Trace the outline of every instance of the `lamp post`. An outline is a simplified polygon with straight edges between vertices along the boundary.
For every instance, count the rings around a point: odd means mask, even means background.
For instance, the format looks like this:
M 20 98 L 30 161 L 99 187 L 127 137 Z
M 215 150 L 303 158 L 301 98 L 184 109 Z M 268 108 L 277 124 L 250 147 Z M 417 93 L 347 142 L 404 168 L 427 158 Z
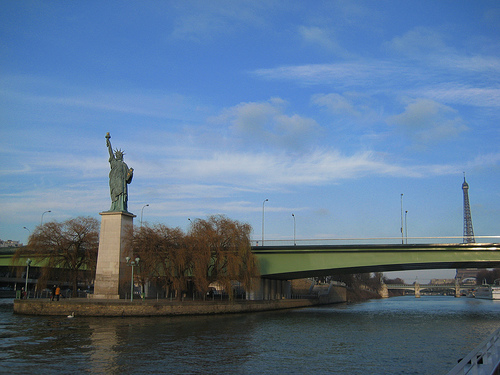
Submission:
M 25 289 L 26 295 L 28 298 L 28 283 L 29 269 L 30 265 L 32 262 L 32 260 L 28 258 L 26 262 L 27 267 L 26 274 Z
M 144 208 L 149 206 L 149 204 L 147 204 L 143 206 L 141 210 L 141 216 L 140 225 L 142 228 L 143 218 L 143 212 Z
M 262 209 L 262 247 L 264 244 L 264 208 L 265 202 L 269 201 L 267 200 L 269 199 L 265 199 L 263 202 Z
M 294 224 L 294 246 L 296 246 L 296 218 L 294 214 L 292 213 L 293 220 Z
M 134 266 L 139 264 L 140 258 L 138 257 L 135 258 L 135 261 L 130 258 L 131 257 L 125 257 L 127 265 L 131 266 L 132 267 L 131 280 L 131 302 L 133 301 L 134 287 Z
M 400 227 L 402 239 L 402 244 L 404 244 L 404 240 L 403 227 L 403 194 L 401 194 L 401 229 Z
M 39 225 L 43 225 L 43 217 L 45 213 L 51 213 L 51 210 L 50 210 L 43 212 L 41 216 L 41 224 Z
M 405 214 L 405 233 L 406 241 L 405 239 L 406 244 L 408 243 L 408 239 L 407 226 L 407 216 L 408 212 L 406 209 Z

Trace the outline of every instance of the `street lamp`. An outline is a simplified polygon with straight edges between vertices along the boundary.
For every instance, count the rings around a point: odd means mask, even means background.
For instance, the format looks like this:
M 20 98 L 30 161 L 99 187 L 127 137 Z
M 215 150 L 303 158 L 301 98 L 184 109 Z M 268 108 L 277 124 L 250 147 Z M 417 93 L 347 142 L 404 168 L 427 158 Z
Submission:
M 27 268 L 26 273 L 25 290 L 27 296 L 28 298 L 28 281 L 29 269 L 30 265 L 32 262 L 32 260 L 28 258 L 26 262 Z
M 264 244 L 264 208 L 265 202 L 269 201 L 270 200 L 266 199 L 263 201 L 262 210 L 262 247 Z
M 403 226 L 403 194 L 401 194 L 401 228 L 402 244 L 404 244 Z
M 407 216 L 408 212 L 406 209 L 405 214 L 405 230 L 406 244 L 408 243 L 408 239 L 407 224 Z
M 292 215 L 294 223 L 294 246 L 296 246 L 296 219 L 294 214 L 292 212 Z
M 135 261 L 130 258 L 131 257 L 125 257 L 127 265 L 128 265 L 132 267 L 131 280 L 131 302 L 133 301 L 134 287 L 134 267 L 135 265 L 139 265 L 140 258 L 138 257 L 135 258 Z
M 149 206 L 149 204 L 147 204 L 143 206 L 141 210 L 141 217 L 140 224 L 142 228 L 143 218 L 143 212 L 144 208 Z
M 41 216 L 41 225 L 43 225 L 43 217 L 45 213 L 51 213 L 51 210 L 49 210 L 44 212 L 43 212 Z

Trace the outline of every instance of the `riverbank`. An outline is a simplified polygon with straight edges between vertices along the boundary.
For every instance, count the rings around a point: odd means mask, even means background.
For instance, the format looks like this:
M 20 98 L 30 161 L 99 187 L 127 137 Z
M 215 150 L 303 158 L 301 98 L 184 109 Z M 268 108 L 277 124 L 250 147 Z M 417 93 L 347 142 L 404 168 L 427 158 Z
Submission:
M 235 302 L 225 301 L 178 301 L 158 300 L 132 301 L 120 300 L 95 300 L 74 298 L 62 301 L 38 300 L 14 300 L 14 313 L 28 315 L 68 316 L 73 314 L 77 316 L 104 316 L 113 317 L 136 316 L 164 316 L 187 315 L 203 315 L 239 313 L 287 309 L 319 305 L 318 299 L 277 300 L 269 301 L 239 301 Z
M 346 289 L 343 287 L 331 285 L 326 292 L 308 298 L 294 299 L 285 299 L 253 301 L 248 300 L 228 301 L 176 301 L 151 299 L 130 301 L 126 300 L 103 300 L 76 298 L 58 301 L 51 301 L 47 299 L 36 299 L 14 300 L 14 313 L 25 315 L 66 316 L 105 316 L 112 317 L 135 316 L 165 316 L 225 314 L 254 312 L 297 308 L 347 302 Z

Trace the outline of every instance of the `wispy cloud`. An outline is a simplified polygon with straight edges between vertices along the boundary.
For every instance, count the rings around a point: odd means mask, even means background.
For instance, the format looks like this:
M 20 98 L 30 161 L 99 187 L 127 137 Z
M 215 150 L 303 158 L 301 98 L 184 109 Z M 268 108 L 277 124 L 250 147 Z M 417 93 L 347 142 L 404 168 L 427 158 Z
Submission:
M 308 143 L 307 141 L 315 138 L 319 135 L 321 128 L 314 119 L 305 117 L 295 114 L 290 115 L 286 113 L 287 102 L 279 98 L 273 98 L 266 102 L 255 102 L 241 103 L 233 107 L 223 110 L 221 115 L 212 119 L 214 122 L 227 123 L 237 137 L 244 137 L 246 142 L 261 143 L 288 148 L 299 149 Z
M 316 94 L 312 97 L 311 101 L 312 103 L 321 107 L 325 107 L 335 115 L 346 116 L 352 116 L 357 117 L 361 116 L 362 111 L 354 102 L 352 98 L 348 97 L 348 95 L 343 95 L 335 93 L 331 93 L 329 94 Z
M 309 44 L 321 49 L 323 51 L 327 51 L 341 57 L 346 58 L 352 55 L 344 48 L 339 43 L 334 31 L 330 28 L 321 27 L 317 26 L 305 26 L 303 25 L 298 28 L 298 32 L 301 39 L 305 44 Z
M 362 152 L 351 155 L 345 155 L 337 151 L 325 149 L 293 156 L 285 153 L 263 153 L 217 152 L 203 159 L 193 158 L 187 158 L 165 159 L 158 162 L 164 166 L 159 169 L 159 174 L 152 171 L 145 171 L 146 178 L 155 181 L 167 178 L 174 178 L 174 173 L 169 173 L 169 165 L 176 165 L 175 174 L 175 181 L 182 181 L 193 188 L 188 189 L 193 196 L 199 193 L 203 193 L 203 184 L 209 184 L 214 189 L 220 189 L 216 186 L 225 186 L 226 194 L 229 190 L 238 189 L 284 188 L 288 186 L 301 185 L 318 185 L 333 184 L 345 180 L 356 179 L 373 176 L 405 177 L 418 178 L 432 176 L 460 173 L 464 168 L 464 164 L 405 164 L 392 162 L 390 157 L 374 152 Z M 490 155 L 482 158 L 478 157 L 473 165 L 491 166 L 498 164 L 497 155 Z
M 226 35 L 230 35 L 242 29 L 250 27 L 262 27 L 265 23 L 265 19 L 263 9 L 272 9 L 272 4 L 256 2 L 240 2 L 236 3 L 232 1 L 223 0 L 216 5 L 197 1 L 185 1 L 176 3 L 172 10 L 176 14 L 174 26 L 168 37 L 173 40 L 184 40 L 197 42 L 204 41 L 214 38 L 222 34 Z
M 423 72 L 409 70 L 408 68 L 388 61 L 353 61 L 349 62 L 326 64 L 311 64 L 291 66 L 284 66 L 273 68 L 256 69 L 253 73 L 257 76 L 265 79 L 276 80 L 291 80 L 301 84 L 311 85 L 320 84 L 335 84 L 339 89 L 360 86 L 366 87 L 367 83 L 376 84 L 381 81 L 392 80 L 395 74 L 406 76 L 415 75 L 415 80 L 423 74 Z
M 0 89 L 0 97 L 4 97 L 6 101 L 12 101 L 28 103 L 35 105 L 40 105 L 47 110 L 59 109 L 67 107 L 104 112 L 113 112 L 125 114 L 167 119 L 192 119 L 196 113 L 201 113 L 208 108 L 199 104 L 196 99 L 163 90 L 150 90 L 132 89 L 111 91 L 94 88 L 77 87 L 55 80 L 50 81 L 46 78 L 35 76 L 4 75 L 0 77 L 3 83 Z
M 425 27 L 417 27 L 400 36 L 396 36 L 391 40 L 383 44 L 384 47 L 400 55 L 403 55 L 410 58 L 423 59 L 429 58 L 429 54 L 447 55 L 456 52 L 448 46 L 445 40 L 445 35 L 437 30 Z
M 403 113 L 389 117 L 387 123 L 394 125 L 403 130 L 403 132 L 420 144 L 427 144 L 439 140 L 448 139 L 456 136 L 462 132 L 468 130 L 462 118 L 458 115 L 457 111 L 452 108 L 428 99 L 424 99 L 418 98 L 407 105 Z
M 500 89 L 495 87 L 475 87 L 465 84 L 443 84 L 434 86 L 430 86 L 418 89 L 413 92 L 414 95 L 431 98 L 438 101 L 445 103 L 465 105 L 481 107 L 500 107 Z

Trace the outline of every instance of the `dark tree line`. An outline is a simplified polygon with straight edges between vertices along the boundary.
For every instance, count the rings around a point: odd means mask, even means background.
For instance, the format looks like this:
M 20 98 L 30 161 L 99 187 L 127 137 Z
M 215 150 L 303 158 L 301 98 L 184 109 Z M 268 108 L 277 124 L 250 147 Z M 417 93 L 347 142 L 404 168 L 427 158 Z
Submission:
M 217 214 L 206 219 L 195 219 L 187 234 L 178 228 L 171 228 L 161 224 L 137 228 L 127 236 L 132 259 L 139 257 L 140 261 L 135 273 L 143 285 L 150 281 L 167 294 L 172 292 L 180 298 L 182 292 L 193 289 L 203 294 L 207 292 L 211 283 L 218 283 L 231 297 L 232 283 L 237 280 L 247 289 L 251 289 L 253 280 L 259 276 L 257 261 L 251 251 L 250 238 L 251 226 Z M 79 217 L 61 223 L 55 222 L 48 222 L 36 228 L 29 238 L 28 245 L 17 250 L 13 257 L 13 265 L 22 265 L 27 258 L 34 260 L 32 266 L 40 267 L 39 287 L 45 288 L 48 281 L 67 280 L 72 286 L 72 295 L 77 296 L 78 282 L 92 283 L 95 277 L 99 239 L 99 221 L 89 217 Z M 23 267 L 17 267 L 18 271 L 22 272 Z
M 29 238 L 27 246 L 18 249 L 13 257 L 14 264 L 23 259 L 29 258 L 33 260 L 33 266 L 40 266 L 40 275 L 37 282 L 41 288 L 45 288 L 48 281 L 67 279 L 72 286 L 72 295 L 76 297 L 79 282 L 91 283 L 95 276 L 99 238 L 99 221 L 90 217 L 78 217 L 60 223 L 56 222 L 48 222 L 36 228 Z
M 164 225 L 144 226 L 136 229 L 131 237 L 130 247 L 134 257 L 140 257 L 140 265 L 138 273 L 142 283 L 151 282 L 167 294 L 174 293 L 179 299 L 183 291 L 194 290 L 204 294 L 209 290 L 209 285 L 215 282 L 225 289 L 231 298 L 232 282 L 238 281 L 247 289 L 252 288 L 252 280 L 259 275 L 256 259 L 251 251 L 250 238 L 251 226 L 228 218 L 222 215 L 215 215 L 205 219 L 197 219 L 193 221 L 190 229 L 187 234 L 178 228 L 170 228 Z

